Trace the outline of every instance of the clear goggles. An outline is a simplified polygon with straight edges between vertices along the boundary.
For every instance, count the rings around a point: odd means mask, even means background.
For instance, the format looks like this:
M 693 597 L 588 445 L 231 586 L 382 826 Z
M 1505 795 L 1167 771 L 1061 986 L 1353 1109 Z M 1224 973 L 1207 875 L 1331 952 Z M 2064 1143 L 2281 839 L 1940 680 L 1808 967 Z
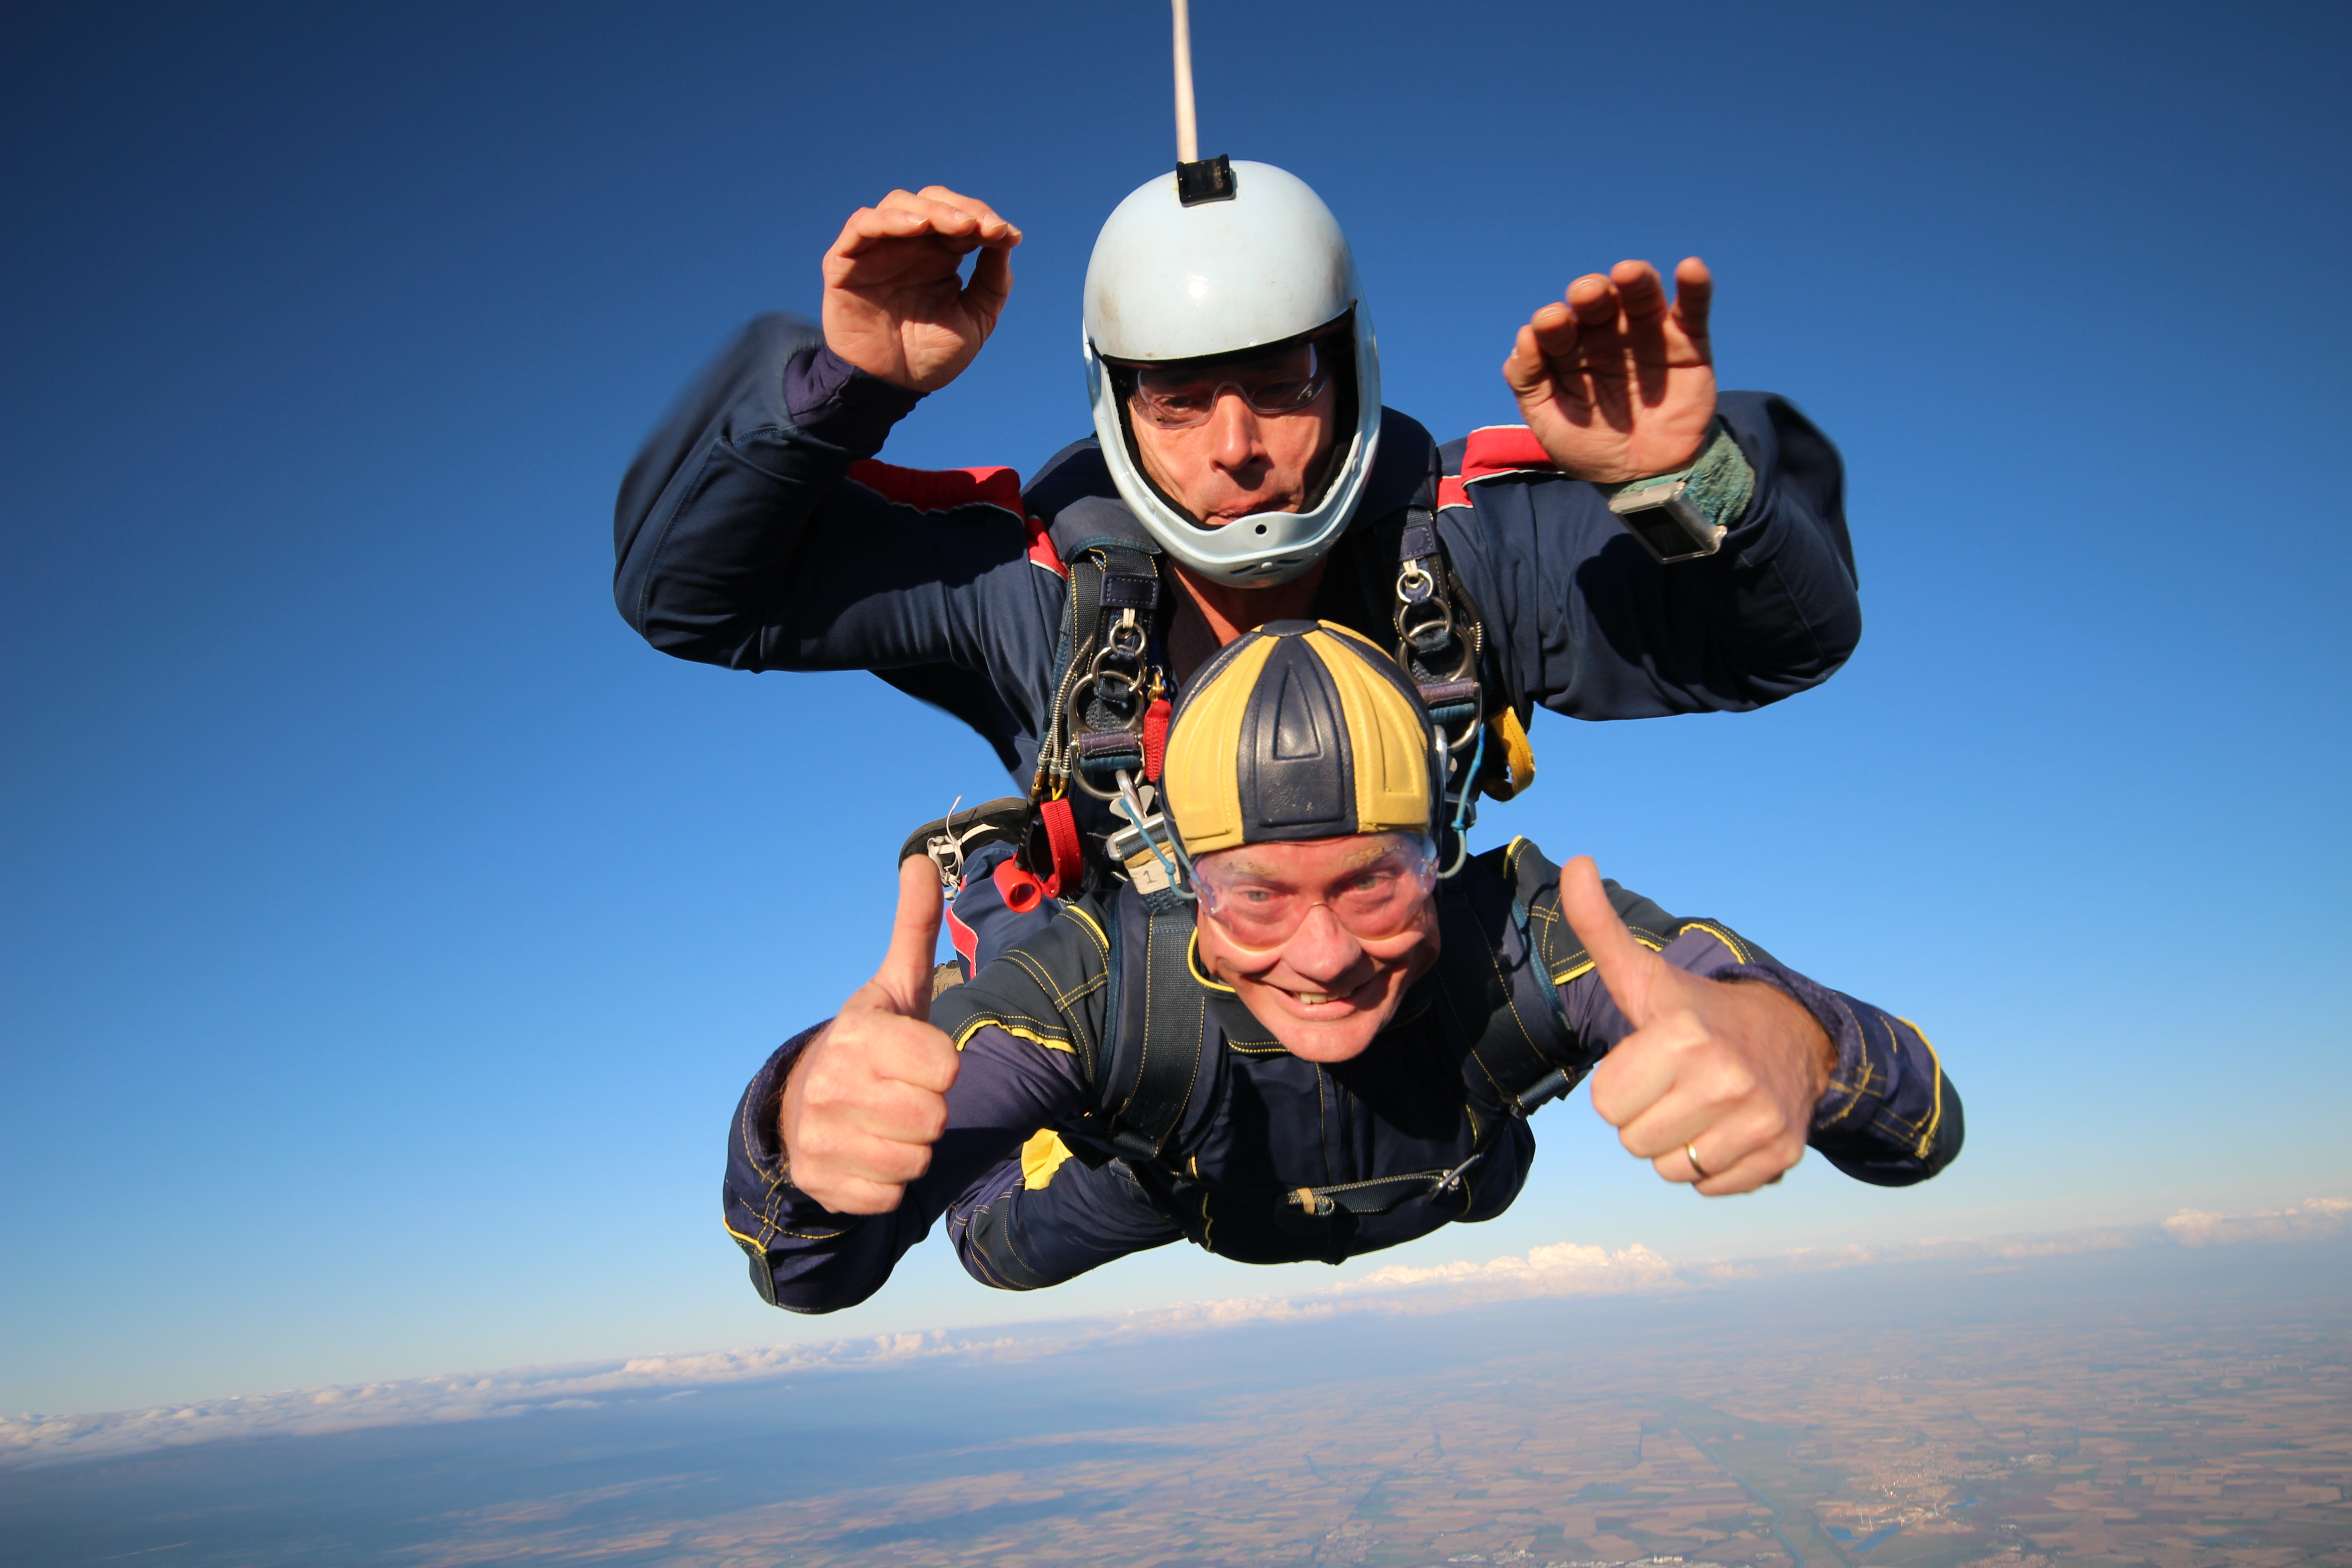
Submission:
M 1359 941 L 1374 942 L 1399 934 L 1412 925 L 1438 881 L 1435 843 L 1423 834 L 1391 833 L 1369 837 L 1362 857 L 1334 876 L 1300 880 L 1279 871 L 1278 865 L 1247 846 L 1212 854 L 1192 862 L 1193 882 L 1202 906 L 1241 945 L 1260 950 L 1278 948 L 1295 935 L 1314 908 L 1328 908 L 1338 923 Z
M 1208 420 L 1223 393 L 1233 390 L 1260 416 L 1275 416 L 1297 413 L 1312 404 L 1332 382 L 1329 359 L 1314 341 L 1284 344 L 1263 353 L 1176 364 L 1122 363 L 1130 384 L 1129 401 L 1136 415 L 1159 429 L 1181 429 L 1198 426 Z

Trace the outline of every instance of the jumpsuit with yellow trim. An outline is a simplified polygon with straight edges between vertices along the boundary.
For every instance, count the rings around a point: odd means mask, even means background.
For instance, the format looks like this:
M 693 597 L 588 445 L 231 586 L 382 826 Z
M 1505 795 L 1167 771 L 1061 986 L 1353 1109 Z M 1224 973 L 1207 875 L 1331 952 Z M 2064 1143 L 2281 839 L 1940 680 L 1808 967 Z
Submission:
M 1163 1043 L 1201 1051 L 1202 1082 L 1160 1160 L 1106 1158 L 1095 1074 L 1108 1047 L 1105 974 L 1118 904 L 1092 899 L 1070 905 L 1049 929 L 940 997 L 933 1015 L 962 1049 L 948 1130 L 897 1212 L 860 1218 L 831 1215 L 791 1184 L 776 1140 L 775 1104 L 786 1069 L 814 1028 L 780 1047 L 751 1082 L 733 1120 L 724 1197 L 728 1229 L 751 1258 L 753 1282 L 764 1300 L 796 1311 L 831 1311 L 870 1297 L 901 1257 L 942 1216 L 968 1272 L 994 1288 L 1032 1289 L 1060 1282 L 1126 1255 L 1186 1238 L 1237 1261 L 1340 1260 L 1501 1213 L 1518 1194 L 1535 1148 L 1529 1123 L 1510 1114 L 1439 994 L 1444 968 L 1413 987 L 1391 1026 L 1355 1061 L 1326 1067 L 1289 1056 L 1224 988 L 1204 982 L 1200 1040 Z M 1695 973 L 1773 984 L 1806 1006 L 1836 1041 L 1841 1063 L 1817 1111 L 1811 1145 L 1846 1173 L 1878 1185 L 1928 1178 L 1957 1152 L 1963 1131 L 1958 1100 L 1919 1031 L 1894 1016 L 1796 974 L 1717 921 L 1683 920 L 1610 883 L 1621 916 L 1670 963 Z M 1544 974 L 1557 978 L 1558 1022 L 1591 1060 L 1632 1032 L 1558 913 L 1556 875 L 1531 846 L 1517 842 L 1474 858 L 1465 874 L 1539 886 L 1521 899 L 1525 932 Z M 1422 1190 L 1379 1212 L 1312 1213 L 1285 1199 L 1298 1189 L 1332 1189 L 1469 1163 L 1450 1191 Z

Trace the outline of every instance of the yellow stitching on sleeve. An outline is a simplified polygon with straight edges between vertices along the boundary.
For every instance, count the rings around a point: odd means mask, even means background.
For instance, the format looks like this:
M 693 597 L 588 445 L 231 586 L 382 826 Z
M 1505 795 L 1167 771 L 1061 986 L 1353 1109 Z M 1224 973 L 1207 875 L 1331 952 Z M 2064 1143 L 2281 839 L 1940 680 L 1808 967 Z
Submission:
M 1940 1104 L 1942 1077 L 1939 1055 L 1921 1028 L 1913 1021 L 1896 1016 L 1900 1021 L 1912 1029 L 1930 1056 L 1935 1077 L 1931 1105 L 1931 1113 L 1927 1125 L 1920 1134 L 1914 1156 L 1924 1160 L 1928 1155 L 1940 1118 Z
M 996 1027 L 1010 1035 L 1027 1040 L 1044 1048 L 1066 1054 L 1077 1055 L 1075 1047 L 1066 1040 L 1057 1040 L 995 1016 L 980 1016 L 971 1020 L 952 1042 L 958 1052 L 962 1051 L 971 1039 L 983 1027 Z
M 1724 929 L 1704 921 L 1688 921 L 1684 922 L 1678 934 L 1683 934 L 1694 931 L 1703 931 L 1715 937 L 1742 963 L 1754 962 L 1751 952 L 1735 936 Z
M 1552 975 L 1552 984 L 1556 986 L 1565 985 L 1594 970 L 1596 965 L 1594 961 L 1587 957 L 1582 962 Z

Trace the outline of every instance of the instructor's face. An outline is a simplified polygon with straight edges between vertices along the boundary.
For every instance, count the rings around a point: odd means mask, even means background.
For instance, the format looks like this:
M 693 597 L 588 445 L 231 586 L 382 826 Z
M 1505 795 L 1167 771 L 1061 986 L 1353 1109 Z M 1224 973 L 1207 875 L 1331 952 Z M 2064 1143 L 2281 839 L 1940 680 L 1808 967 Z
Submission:
M 1141 464 L 1151 480 L 1203 524 L 1215 527 L 1257 512 L 1303 510 L 1319 489 L 1333 441 L 1335 391 L 1328 383 L 1309 403 L 1293 411 L 1270 415 L 1257 411 L 1235 386 L 1217 388 L 1206 420 L 1183 428 L 1162 428 L 1141 417 L 1129 416 Z
M 1345 1062 L 1363 1053 L 1392 1019 L 1408 988 L 1434 964 L 1440 948 L 1433 898 L 1423 892 L 1394 913 L 1364 914 L 1367 879 L 1386 874 L 1381 863 L 1393 834 L 1254 846 L 1220 852 L 1213 859 L 1236 863 L 1222 879 L 1237 885 L 1237 896 L 1307 908 L 1276 945 L 1255 946 L 1244 940 L 1251 926 L 1246 914 L 1220 919 L 1203 900 L 1197 920 L 1199 955 L 1209 975 L 1231 986 L 1255 1018 L 1293 1055 L 1318 1063 Z M 1379 933 L 1360 935 L 1349 922 Z

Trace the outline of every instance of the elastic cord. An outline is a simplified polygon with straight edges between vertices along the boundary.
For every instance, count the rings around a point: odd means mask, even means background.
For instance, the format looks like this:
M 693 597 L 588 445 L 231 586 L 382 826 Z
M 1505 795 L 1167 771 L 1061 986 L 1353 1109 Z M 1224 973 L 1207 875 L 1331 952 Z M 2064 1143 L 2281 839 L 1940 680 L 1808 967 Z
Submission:
M 1441 879 L 1451 879 L 1462 869 L 1467 859 L 1466 828 L 1475 822 L 1474 797 L 1486 740 L 1487 727 L 1483 721 L 1479 727 L 1476 743 L 1457 799 L 1457 807 L 1451 827 L 1456 841 L 1456 856 L 1454 864 L 1441 875 Z
M 1139 803 L 1130 777 L 1123 770 L 1118 775 L 1122 796 L 1110 804 L 1135 826 L 1145 846 L 1170 878 L 1172 889 L 1184 900 L 1197 900 L 1197 894 L 1191 889 L 1192 866 L 1171 831 L 1168 837 L 1168 847 L 1183 867 L 1181 875 L 1161 852 L 1141 814 Z

